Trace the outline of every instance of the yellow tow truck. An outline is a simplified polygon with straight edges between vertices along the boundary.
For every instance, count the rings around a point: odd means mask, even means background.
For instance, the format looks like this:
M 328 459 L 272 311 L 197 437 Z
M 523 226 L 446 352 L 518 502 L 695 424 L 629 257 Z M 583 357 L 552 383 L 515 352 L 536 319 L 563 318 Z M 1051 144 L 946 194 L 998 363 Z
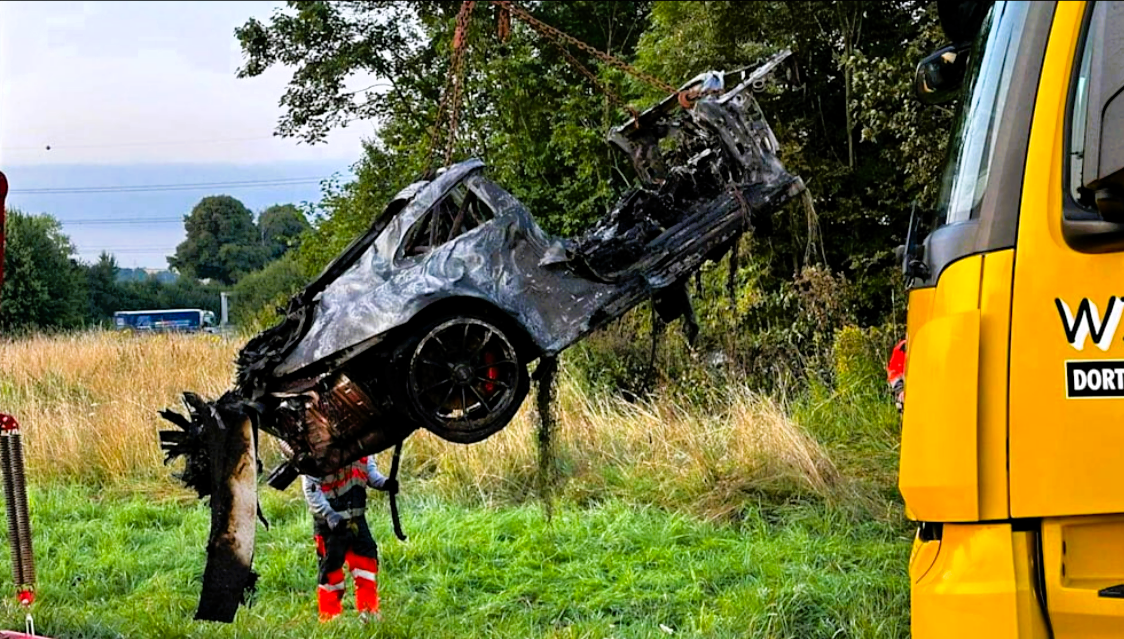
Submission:
M 938 3 L 942 27 L 951 44 L 919 63 L 916 92 L 925 103 L 961 97 L 939 200 L 930 224 L 912 221 L 902 260 L 908 282 L 907 360 L 899 480 L 908 518 L 918 523 L 910 564 L 912 637 L 1061 638 L 1124 637 L 1124 14 L 1124 2 L 943 2 Z

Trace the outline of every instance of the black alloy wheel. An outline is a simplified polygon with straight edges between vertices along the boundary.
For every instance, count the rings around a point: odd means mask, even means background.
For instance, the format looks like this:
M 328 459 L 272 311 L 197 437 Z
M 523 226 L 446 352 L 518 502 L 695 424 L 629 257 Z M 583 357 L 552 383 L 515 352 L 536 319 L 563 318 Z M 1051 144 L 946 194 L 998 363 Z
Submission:
M 479 317 L 460 316 L 429 323 L 407 358 L 407 390 L 413 411 L 424 427 L 444 439 L 457 443 L 474 443 L 484 439 L 506 426 L 518 410 L 530 387 L 526 368 L 509 336 L 494 324 Z

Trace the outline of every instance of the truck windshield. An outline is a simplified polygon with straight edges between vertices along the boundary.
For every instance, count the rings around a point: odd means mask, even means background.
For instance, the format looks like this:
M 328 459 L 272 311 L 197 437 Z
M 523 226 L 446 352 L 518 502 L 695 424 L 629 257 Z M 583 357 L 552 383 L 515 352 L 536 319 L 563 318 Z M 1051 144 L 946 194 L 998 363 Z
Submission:
M 1020 39 L 1030 2 L 994 2 L 983 23 L 978 37 L 971 50 L 960 109 L 952 138 L 938 201 L 936 222 L 937 226 L 967 221 L 978 216 L 981 201 L 987 186 L 990 165 L 1000 120 L 1003 114 Z

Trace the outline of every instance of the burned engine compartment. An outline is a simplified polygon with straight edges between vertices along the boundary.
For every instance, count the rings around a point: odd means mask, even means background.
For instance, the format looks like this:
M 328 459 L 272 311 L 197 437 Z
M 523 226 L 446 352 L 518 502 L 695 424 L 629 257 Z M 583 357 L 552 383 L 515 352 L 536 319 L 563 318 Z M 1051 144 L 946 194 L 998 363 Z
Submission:
M 220 549 L 238 538 L 242 569 L 224 572 L 222 588 L 250 586 L 254 519 L 232 521 L 230 504 L 215 497 L 244 494 L 246 487 L 231 488 L 235 473 L 217 470 L 236 466 L 218 443 L 246 423 L 280 440 L 287 460 L 270 473 L 268 484 L 283 491 L 300 474 L 322 475 L 365 455 L 388 450 L 422 427 L 453 443 L 480 442 L 508 424 L 528 393 L 528 363 L 550 359 L 646 300 L 655 300 L 664 321 L 693 316 L 685 283 L 706 261 L 723 258 L 741 236 L 804 190 L 802 179 L 787 172 L 777 155 L 779 145 L 753 95 L 790 55 L 786 50 L 759 65 L 729 73 L 710 72 L 694 78 L 674 94 L 610 132 L 608 142 L 631 159 L 638 181 L 593 228 L 577 238 L 557 238 L 545 233 L 519 201 L 484 176 L 480 160 L 464 161 L 406 187 L 316 279 L 289 301 L 283 320 L 251 339 L 239 352 L 234 387 L 213 403 L 185 393 L 189 418 L 166 410 L 161 415 L 180 429 L 159 433 L 167 462 L 183 456 L 188 466 L 181 480 L 211 501 L 213 527 L 207 564 L 232 555 Z M 234 613 L 229 605 L 216 607 L 212 598 L 205 611 L 202 598 L 197 618 L 231 621 Z M 205 578 L 204 592 L 220 588 Z M 256 457 L 256 445 L 241 452 Z M 216 525 L 230 533 L 217 536 Z

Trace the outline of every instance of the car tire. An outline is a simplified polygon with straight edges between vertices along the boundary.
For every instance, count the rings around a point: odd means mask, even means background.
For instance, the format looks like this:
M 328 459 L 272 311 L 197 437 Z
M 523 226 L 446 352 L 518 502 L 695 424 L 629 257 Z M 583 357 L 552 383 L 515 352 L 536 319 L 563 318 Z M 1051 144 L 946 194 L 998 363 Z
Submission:
M 450 442 L 468 444 L 479 442 L 505 427 L 518 411 L 529 390 L 530 383 L 526 364 L 518 347 L 519 341 L 507 322 L 500 322 L 478 313 L 446 313 L 427 319 L 410 331 L 399 357 L 398 373 L 404 382 L 407 410 L 420 426 Z

